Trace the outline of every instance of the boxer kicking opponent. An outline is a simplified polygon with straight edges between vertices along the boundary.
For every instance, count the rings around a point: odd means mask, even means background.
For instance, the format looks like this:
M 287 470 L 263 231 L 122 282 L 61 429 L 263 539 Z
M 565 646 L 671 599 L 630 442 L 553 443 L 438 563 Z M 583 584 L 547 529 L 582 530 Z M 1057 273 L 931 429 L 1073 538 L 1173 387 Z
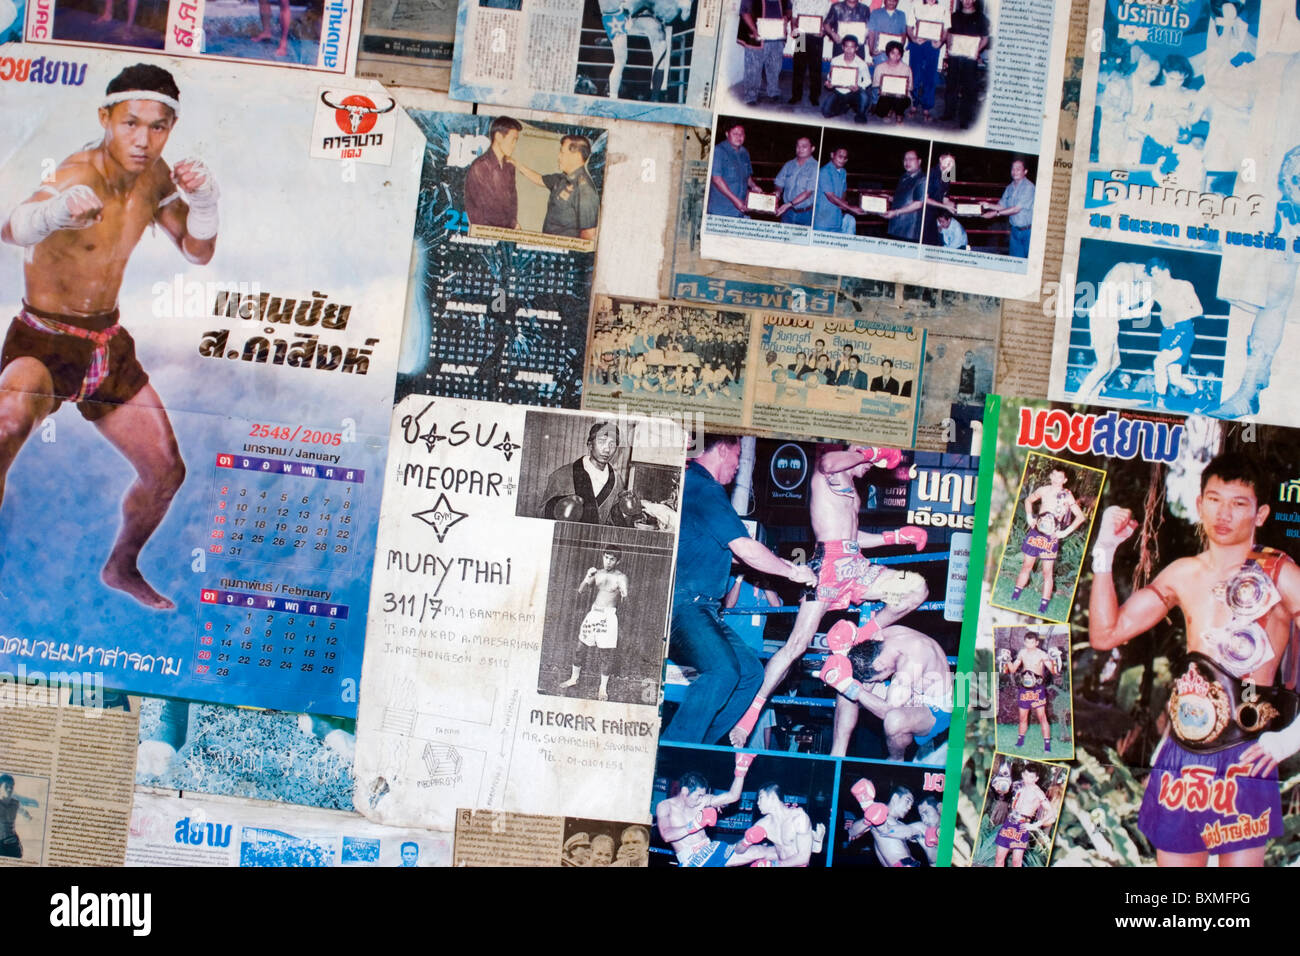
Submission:
M 1024 505 L 1028 529 L 1021 545 L 1023 560 L 1011 597 L 1012 602 L 1017 601 L 1023 589 L 1029 582 L 1036 561 L 1040 561 L 1043 582 L 1038 614 L 1045 613 L 1052 597 L 1054 584 L 1054 568 L 1062 540 L 1078 528 L 1087 517 L 1072 493 L 1065 487 L 1070 478 L 1064 468 L 1056 467 L 1049 472 L 1049 484 L 1035 489 L 1026 499 Z M 1065 528 L 1061 527 L 1072 513 L 1074 521 Z M 1035 503 L 1039 505 L 1036 515 L 1034 507 Z
M 1038 785 L 1038 771 L 1030 764 L 1026 764 L 1021 774 L 1021 779 L 1013 795 L 1010 812 L 1000 827 L 995 840 L 996 849 L 995 867 L 1006 866 L 1009 854 L 1012 867 L 1023 867 L 1023 856 L 1031 841 L 1033 834 L 1051 824 L 1054 818 L 1050 801 Z
M 1044 742 L 1044 751 L 1050 754 L 1050 726 L 1046 714 L 1047 697 L 1046 684 L 1049 674 L 1053 677 L 1059 673 L 1061 665 L 1059 658 L 1041 650 L 1039 634 L 1031 631 L 1025 634 L 1023 646 L 1015 658 L 1006 666 L 1006 673 L 1013 675 L 1019 671 L 1022 676 L 1017 701 L 1019 716 L 1017 747 L 1024 746 L 1030 712 L 1035 711 L 1041 726 Z
M 755 754 L 737 753 L 735 759 L 735 775 L 730 789 L 725 793 L 713 794 L 706 779 L 698 773 L 688 772 L 682 775 L 678 792 L 673 796 L 661 800 L 655 810 L 656 824 L 661 838 L 672 846 L 682 867 L 727 867 L 749 865 L 759 860 L 776 860 L 776 847 L 765 843 L 753 844 L 743 840 L 734 846 L 722 841 L 710 839 L 704 830 L 717 822 L 717 808 L 737 802 L 742 794 L 745 775 L 754 759 Z
M 617 608 L 621 599 L 628 597 L 628 580 L 624 573 L 616 569 L 621 557 L 621 550 L 612 544 L 602 551 L 602 569 L 589 568 L 577 590 L 580 595 L 591 585 L 595 588 L 594 600 L 580 627 L 579 644 L 576 657 L 588 664 L 594 654 L 600 670 L 600 681 L 598 700 L 608 700 L 609 661 L 617 647 L 618 631 Z M 560 684 L 560 688 L 570 688 L 579 682 L 582 665 L 573 662 L 571 678 Z
M 1294 692 L 1279 682 L 1281 657 L 1290 648 L 1294 667 L 1293 629 L 1300 620 L 1300 568 L 1283 552 L 1254 546 L 1255 529 L 1264 525 L 1271 509 L 1260 501 L 1272 488 L 1251 460 L 1225 453 L 1209 462 L 1202 473 L 1197 510 L 1206 547 L 1199 555 L 1176 560 L 1119 606 L 1112 574 L 1114 551 L 1132 535 L 1137 523 L 1128 509 L 1111 505 L 1103 514 L 1092 556 L 1093 580 L 1089 604 L 1089 638 L 1092 648 L 1107 651 L 1147 632 L 1178 606 L 1186 623 L 1186 660 L 1173 667 L 1174 681 L 1168 707 L 1169 729 L 1154 755 L 1137 823 L 1155 848 L 1160 866 L 1207 866 L 1209 854 L 1218 854 L 1220 866 L 1262 866 L 1268 841 L 1284 834 L 1277 766 L 1300 749 L 1300 729 Z M 1189 795 L 1206 787 L 1217 796 L 1210 805 L 1189 806 Z
M 164 405 L 137 359 L 131 335 L 118 324 L 117 300 L 128 258 L 147 227 L 158 223 L 190 263 L 207 264 L 214 253 L 218 222 L 216 182 L 201 160 L 183 159 L 170 169 L 160 156 L 177 119 L 179 92 L 170 73 L 156 66 L 139 64 L 126 68 L 109 83 L 97 114 L 105 135 L 98 144 L 68 157 L 32 196 L 14 209 L 0 231 L 0 240 L 24 247 L 25 296 L 22 309 L 10 325 L 0 356 L 0 498 L 6 473 L 33 428 L 69 400 L 134 467 L 138 475 L 123 499 L 123 524 L 100 576 L 104 583 L 159 611 L 176 607 L 145 580 L 137 565 L 141 550 L 162 520 L 186 473 Z
M 841 610 L 868 601 L 886 603 L 861 628 L 831 629 L 837 636 L 831 653 L 843 653 L 919 607 L 928 596 L 928 588 L 921 575 L 874 564 L 861 554 L 862 550 L 902 544 L 912 544 L 919 553 L 927 543 L 927 532 L 913 525 L 881 533 L 860 532 L 858 522 L 861 500 L 854 482 L 876 467 L 892 470 L 899 465 L 902 455 L 897 449 L 851 446 L 844 450 L 825 451 L 820 457 L 811 477 L 810 522 L 817 544 L 808 567 L 819 576 L 816 586 L 805 589 L 790 637 L 766 664 L 763 683 L 750 706 L 728 736 L 733 747 L 744 746 L 769 697 L 806 652 L 827 610 Z
M 902 761 L 913 742 L 924 749 L 949 727 L 953 702 L 953 679 L 944 650 L 936 641 L 919 631 L 902 625 L 892 625 L 879 632 L 874 638 L 851 649 L 847 655 L 831 654 L 818 677 L 837 691 L 831 756 L 845 756 L 862 707 L 883 721 L 889 760 Z

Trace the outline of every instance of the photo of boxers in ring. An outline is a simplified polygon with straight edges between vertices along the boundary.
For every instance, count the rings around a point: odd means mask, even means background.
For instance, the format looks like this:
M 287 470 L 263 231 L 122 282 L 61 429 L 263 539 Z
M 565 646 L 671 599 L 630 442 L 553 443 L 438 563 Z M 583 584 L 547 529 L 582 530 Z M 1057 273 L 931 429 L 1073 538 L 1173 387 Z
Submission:
M 959 489 L 968 486 L 973 507 L 973 464 L 942 463 L 938 455 L 859 445 L 798 443 L 707 433 L 686 470 L 665 685 L 663 741 L 941 764 L 945 758 L 953 688 L 952 663 L 959 638 L 960 612 L 945 614 L 952 527 L 906 523 L 922 487 L 945 488 L 963 502 Z
M 1062 623 L 1067 621 L 1082 564 L 1082 558 L 1092 518 L 1106 472 L 1033 452 L 1026 459 L 1022 480 L 1016 496 L 1017 506 L 1008 532 L 990 603 L 994 606 Z
M 1068 626 L 1023 627 L 994 627 L 994 643 L 997 666 L 997 732 L 996 749 L 1000 752 L 1051 760 L 1072 760 L 1074 751 L 1069 666 L 1070 644 Z
M 657 758 L 651 808 L 654 824 L 650 852 L 650 866 L 713 867 L 802 867 L 827 865 L 827 826 L 831 811 L 834 762 L 712 749 L 660 746 Z
M 1044 763 L 997 754 L 988 784 L 972 865 L 1002 867 L 1047 866 L 1052 852 L 1053 833 L 1059 817 L 1070 769 L 1064 765 Z
M 944 774 L 916 768 L 845 762 L 841 767 L 838 815 L 842 827 L 836 836 L 833 866 L 850 865 L 893 867 L 931 867 L 937 863 Z

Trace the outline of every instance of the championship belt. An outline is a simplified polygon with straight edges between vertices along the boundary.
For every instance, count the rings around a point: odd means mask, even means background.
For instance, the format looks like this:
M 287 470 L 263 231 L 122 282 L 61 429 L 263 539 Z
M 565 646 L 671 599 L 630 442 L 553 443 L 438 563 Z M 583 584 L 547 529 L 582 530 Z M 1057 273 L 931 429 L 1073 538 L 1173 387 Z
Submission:
M 1031 689 L 1040 686 L 1040 681 L 1039 677 L 1029 670 L 1023 670 L 1021 678 L 1021 683 L 1024 688 Z
M 1215 586 L 1212 592 L 1226 604 L 1235 618 L 1257 619 L 1265 614 L 1280 601 L 1280 595 L 1269 576 L 1255 560 L 1247 560 L 1227 581 Z
M 1211 629 L 1203 634 L 1203 640 L 1211 650 L 1214 658 L 1225 671 L 1235 677 L 1242 678 L 1273 658 L 1274 654 L 1267 634 L 1261 626 L 1253 621 L 1231 623 L 1222 627 Z
M 1167 711 L 1174 737 L 1187 749 L 1203 753 L 1216 752 L 1240 743 L 1255 739 L 1277 721 L 1283 714 L 1281 697 L 1290 693 L 1276 688 L 1247 687 L 1208 656 L 1197 652 L 1187 654 L 1184 673 L 1174 680 Z
M 1035 528 L 1041 533 L 1050 537 L 1054 536 L 1057 529 L 1057 518 L 1050 512 L 1043 512 L 1035 520 Z

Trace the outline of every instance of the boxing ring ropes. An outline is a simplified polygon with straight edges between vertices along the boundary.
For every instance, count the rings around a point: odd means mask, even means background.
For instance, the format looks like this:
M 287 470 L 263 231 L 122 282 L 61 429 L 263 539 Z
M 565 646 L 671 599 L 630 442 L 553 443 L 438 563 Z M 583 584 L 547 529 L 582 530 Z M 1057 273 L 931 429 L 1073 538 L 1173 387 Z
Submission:
M 1119 335 L 1120 364 L 1104 383 L 1101 390 L 1110 398 L 1142 397 L 1132 389 L 1126 391 L 1118 388 L 1118 377 L 1126 372 L 1136 379 L 1152 376 L 1154 358 L 1159 350 L 1158 345 L 1163 326 L 1153 314 L 1149 319 L 1150 327 L 1141 329 L 1133 328 L 1131 323 L 1143 320 L 1122 319 Z M 1189 370 L 1185 371 L 1186 376 L 1200 386 L 1208 384 L 1212 391 L 1215 385 L 1222 389 L 1228 338 L 1225 324 L 1225 335 L 1213 335 L 1202 331 L 1202 323 L 1195 323 L 1196 331 L 1190 365 L 1200 361 L 1219 365 L 1219 375 L 1194 374 Z M 1096 356 L 1092 348 L 1087 312 L 1076 310 L 1070 331 L 1069 352 L 1080 350 L 1092 355 L 1092 366 L 1067 360 L 1067 376 L 1071 370 L 1078 370 L 1080 385 L 1095 366 Z M 1223 352 L 1216 355 L 1202 350 L 1211 343 L 1222 343 Z M 1227 323 L 1229 316 L 1206 313 L 1203 319 Z M 1143 339 L 1143 347 L 1135 348 L 1124 344 L 1125 340 L 1131 341 L 1135 338 Z M 1133 364 L 1129 356 L 1146 356 L 1150 359 Z
M 668 77 L 667 88 L 661 91 L 655 84 L 654 77 L 657 68 L 649 38 L 641 34 L 628 33 L 628 53 L 621 85 L 644 83 L 653 101 L 685 103 L 691 68 L 684 62 L 691 51 L 695 29 L 693 25 L 680 31 L 664 26 L 672 30 L 668 51 Z M 606 86 L 613 66 L 613 52 L 603 28 L 592 29 L 584 27 L 581 32 L 577 66 L 581 74 L 584 67 L 597 69 L 586 73 L 587 78 L 594 83 L 596 75 L 603 73 Z
M 682 695 L 692 680 L 680 666 L 672 663 L 670 658 L 666 663 L 664 686 L 665 700 L 680 703 Z M 951 551 L 937 551 L 872 558 L 872 563 L 880 565 L 901 565 L 942 561 L 948 562 Z M 774 694 L 768 701 L 769 706 L 803 706 L 817 708 L 834 708 L 835 694 L 828 697 L 811 697 Z M 760 606 L 724 608 L 719 611 L 724 616 L 762 616 L 798 613 L 800 605 Z M 825 650 L 825 632 L 818 631 L 803 656 L 804 661 L 817 665 L 823 663 L 828 656 Z M 932 600 L 921 603 L 912 613 L 927 611 L 942 611 L 946 605 L 944 600 Z M 883 602 L 869 602 L 849 607 L 849 611 L 873 613 L 885 606 Z M 764 662 L 775 652 L 765 648 L 756 652 Z M 954 656 L 947 656 L 949 665 L 955 667 L 958 659 Z

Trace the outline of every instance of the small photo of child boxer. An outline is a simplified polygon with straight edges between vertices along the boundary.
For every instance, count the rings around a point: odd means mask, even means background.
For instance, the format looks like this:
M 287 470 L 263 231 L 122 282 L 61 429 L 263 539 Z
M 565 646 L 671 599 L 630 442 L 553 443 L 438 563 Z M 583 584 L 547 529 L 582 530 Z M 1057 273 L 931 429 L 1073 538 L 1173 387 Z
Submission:
M 994 627 L 994 640 L 997 665 L 997 708 L 996 751 L 1003 753 L 1049 760 L 1071 760 L 1074 753 L 1073 717 L 1071 692 L 1069 627 L 1045 625 L 1037 627 Z
M 989 778 L 972 861 L 972 866 L 1047 866 L 1069 775 L 1069 767 L 997 754 Z
M 556 523 L 555 528 L 537 689 L 540 694 L 577 697 L 590 700 L 656 705 L 658 698 L 668 609 L 656 584 L 671 576 L 673 551 L 656 532 L 591 526 L 578 523 Z
M 43 865 L 49 785 L 49 779 L 9 771 L 0 766 L 0 865 Z
M 1060 623 L 1067 623 L 1095 510 L 1106 472 L 1045 455 L 1033 453 L 1027 455 L 1012 521 L 1007 533 L 990 604 L 998 607 Z

